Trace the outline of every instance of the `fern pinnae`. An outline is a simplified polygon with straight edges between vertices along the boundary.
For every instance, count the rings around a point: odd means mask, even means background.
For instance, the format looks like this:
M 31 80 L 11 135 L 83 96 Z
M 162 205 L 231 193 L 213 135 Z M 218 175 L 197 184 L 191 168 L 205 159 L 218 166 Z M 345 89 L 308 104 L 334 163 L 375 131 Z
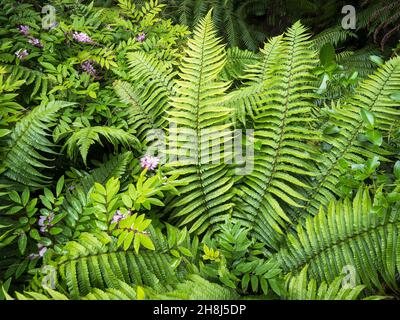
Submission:
M 29 186 L 36 187 L 49 183 L 50 178 L 41 172 L 41 169 L 50 168 L 48 164 L 51 159 L 41 154 L 57 154 L 54 150 L 56 145 L 47 138 L 51 134 L 44 124 L 49 125 L 56 120 L 56 116 L 59 110 L 73 104 L 60 101 L 52 101 L 47 104 L 43 104 L 35 108 L 17 123 L 9 137 L 8 146 L 4 153 L 2 166 L 5 168 L 5 175 L 10 179 Z
M 290 218 L 286 212 L 285 206 L 301 207 L 301 201 L 305 199 L 302 190 L 309 187 L 306 181 L 302 181 L 301 176 L 312 176 L 314 167 L 317 160 L 314 148 L 306 142 L 318 140 L 318 135 L 310 128 L 312 104 L 309 100 L 314 97 L 311 84 L 313 78 L 311 71 L 316 63 L 316 56 L 314 50 L 310 49 L 309 35 L 300 23 L 296 23 L 288 32 L 283 41 L 282 54 L 277 55 L 273 69 L 273 74 L 269 80 L 263 94 L 262 106 L 258 109 L 258 115 L 254 117 L 255 125 L 255 138 L 263 144 L 255 157 L 254 171 L 246 176 L 236 189 L 234 216 L 253 229 L 255 235 L 271 247 L 276 248 Z
M 229 190 L 232 184 L 232 178 L 227 175 L 227 166 L 222 163 L 223 159 L 217 159 L 218 163 L 214 164 L 204 159 L 204 151 L 208 144 L 202 140 L 210 136 L 214 142 L 219 141 L 226 136 L 226 130 L 230 128 L 230 124 L 226 123 L 230 109 L 216 107 L 223 99 L 223 94 L 230 84 L 218 81 L 218 76 L 224 66 L 226 60 L 224 47 L 220 45 L 214 30 L 210 12 L 201 22 L 194 32 L 194 38 L 189 40 L 187 54 L 183 59 L 180 75 L 181 80 L 177 81 L 176 95 L 172 97 L 171 108 L 168 112 L 171 124 L 175 126 L 169 128 L 169 134 L 176 137 L 176 141 L 171 141 L 169 154 L 171 161 L 166 165 L 171 168 L 171 172 L 187 173 L 179 179 L 188 185 L 179 188 L 180 196 L 173 199 L 167 206 L 167 210 L 172 210 L 171 219 L 179 218 L 180 225 L 191 224 L 190 232 L 203 232 L 213 220 L 226 213 L 231 207 Z M 189 142 L 193 157 L 185 160 L 180 157 L 180 148 Z M 218 185 L 209 183 L 215 176 L 219 176 L 223 172 L 220 182 L 224 184 L 224 189 L 217 188 Z M 173 157 L 179 157 L 177 161 L 173 161 Z M 207 156 L 211 155 L 206 148 Z
M 100 136 L 102 136 L 115 146 L 116 146 L 120 143 L 127 148 L 129 148 L 131 143 L 136 146 L 140 145 L 138 139 L 130 133 L 118 128 L 108 127 L 104 127 L 97 126 L 93 127 L 86 127 L 78 130 L 73 133 L 68 139 L 65 145 L 67 149 L 67 153 L 70 158 L 76 158 L 77 149 L 78 149 L 85 165 L 87 164 L 87 157 L 90 146 L 97 142 L 101 143 Z
M 298 225 L 295 233 L 289 234 L 287 239 L 277 255 L 285 271 L 292 274 L 297 274 L 304 266 L 309 265 L 310 276 L 320 283 L 324 281 L 330 282 L 342 273 L 345 267 L 354 268 L 357 283 L 362 283 L 370 291 L 377 289 L 383 293 L 382 280 L 394 291 L 398 291 L 397 275 L 400 269 L 398 263 L 398 237 L 400 225 L 400 217 L 398 213 L 398 208 L 394 207 L 380 214 L 374 212 L 369 190 L 365 187 L 359 189 L 356 196 L 352 202 L 347 198 L 343 200 L 332 200 L 326 210 L 321 207 L 320 211 L 316 216 L 309 215 L 303 225 Z
M 399 123 L 400 117 L 400 113 L 398 109 L 398 105 L 395 101 L 391 100 L 390 95 L 400 90 L 400 56 L 390 60 L 367 79 L 362 82 L 357 90 L 355 95 L 345 105 L 340 108 L 336 108 L 330 113 L 333 123 L 340 128 L 339 137 L 326 137 L 328 143 L 332 144 L 333 148 L 321 163 L 319 168 L 321 173 L 317 178 L 312 188 L 308 193 L 307 200 L 304 204 L 304 211 L 314 213 L 318 212 L 320 205 L 325 205 L 338 194 L 340 194 L 336 187 L 341 173 L 339 160 L 345 160 L 351 163 L 362 163 L 364 159 L 376 155 L 381 156 L 386 153 L 376 148 L 370 147 L 363 145 L 357 140 L 359 135 L 363 129 L 363 121 L 359 113 L 363 109 L 373 113 L 375 115 L 377 124 L 387 136 L 393 128 L 393 124 Z
M 227 99 L 224 105 L 225 106 L 233 110 L 232 114 L 235 121 L 240 121 L 244 126 L 246 123 L 246 117 L 253 117 L 257 112 L 258 107 L 262 98 L 261 95 L 264 89 L 266 80 L 271 76 L 271 72 L 270 68 L 276 63 L 276 58 L 282 49 L 282 36 L 278 36 L 269 40 L 261 51 L 261 59 L 254 64 L 250 64 L 245 67 L 243 79 L 248 80 L 245 87 L 234 91 L 228 94 Z
M 168 98 L 175 93 L 174 84 L 174 78 L 177 74 L 170 67 L 161 61 L 155 59 L 152 55 L 140 52 L 132 52 L 127 54 L 129 65 L 129 76 L 130 82 L 117 80 L 114 84 L 114 89 L 122 102 L 130 106 L 128 123 L 137 133 L 137 135 L 142 144 L 148 144 L 156 138 L 153 129 L 161 129 L 165 127 L 166 123 L 166 111 L 169 109 Z

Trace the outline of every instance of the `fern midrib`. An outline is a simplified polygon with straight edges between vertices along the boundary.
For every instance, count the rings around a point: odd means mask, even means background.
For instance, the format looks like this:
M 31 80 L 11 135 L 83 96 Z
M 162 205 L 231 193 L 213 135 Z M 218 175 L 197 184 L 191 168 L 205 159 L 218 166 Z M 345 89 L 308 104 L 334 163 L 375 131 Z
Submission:
M 286 269 L 290 271 L 288 272 L 296 271 L 308 264 L 316 258 L 320 256 L 324 253 L 331 250 L 333 251 L 335 247 L 340 246 L 347 243 L 351 243 L 352 241 L 356 241 L 356 239 L 365 237 L 367 235 L 379 229 L 385 228 L 391 225 L 400 225 L 399 219 L 394 221 L 389 221 L 373 227 L 351 235 L 347 237 L 342 240 L 338 240 L 321 248 L 321 249 L 310 256 L 303 262 L 298 263 L 291 269 Z M 298 262 L 298 259 L 294 259 Z
M 271 47 L 268 53 L 268 55 L 266 55 L 264 61 L 263 60 L 262 71 L 263 71 L 260 78 L 258 79 L 260 80 L 262 85 L 264 85 L 264 82 L 267 80 L 268 76 L 267 70 L 268 70 L 267 66 L 270 61 L 270 58 L 273 54 L 274 49 L 278 46 L 279 42 L 275 43 Z M 292 56 L 291 61 L 293 61 L 293 57 Z
M 201 141 L 200 114 L 200 92 L 203 75 L 204 71 L 203 67 L 204 55 L 204 50 L 206 37 L 204 34 L 202 41 L 201 47 L 202 47 L 200 58 L 200 72 L 197 86 L 196 99 L 196 136 L 198 144 L 198 148 L 196 156 L 197 160 L 196 167 L 196 172 L 199 179 L 202 201 L 206 211 L 207 216 L 210 217 L 210 211 L 208 206 L 207 195 L 205 191 L 204 180 L 201 171 L 201 152 L 202 148 Z M 205 34 L 207 31 L 205 28 Z

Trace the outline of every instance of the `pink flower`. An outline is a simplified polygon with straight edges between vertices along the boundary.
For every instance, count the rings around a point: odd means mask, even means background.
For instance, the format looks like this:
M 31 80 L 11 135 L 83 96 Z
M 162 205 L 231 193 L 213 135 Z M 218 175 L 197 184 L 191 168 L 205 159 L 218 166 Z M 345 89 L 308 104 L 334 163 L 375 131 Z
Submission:
M 146 155 L 140 159 L 141 166 L 142 168 L 146 168 L 149 170 L 154 170 L 158 165 L 160 161 L 160 158 L 154 156 Z
M 41 244 L 38 244 L 39 252 L 39 256 L 42 257 L 43 257 L 48 248 Z
M 146 35 L 143 31 L 142 33 L 136 36 L 136 41 L 141 42 L 142 42 L 146 39 Z
M 93 43 L 93 40 L 87 34 L 82 32 L 78 33 L 79 32 L 73 32 L 73 39 L 78 42 L 87 43 Z
M 15 55 L 16 55 L 18 59 L 22 60 L 23 59 L 29 55 L 29 53 L 25 48 L 24 50 L 20 49 L 16 52 L 15 51 Z
M 38 225 L 40 226 L 40 230 L 43 234 L 44 233 L 48 230 L 48 227 L 52 227 L 51 221 L 52 222 L 55 216 L 53 212 L 48 215 L 49 216 L 41 215 L 39 218 Z
M 40 41 L 39 39 L 33 37 L 29 37 L 29 38 L 28 42 L 33 45 L 37 47 L 42 48 L 43 46 Z
M 96 70 L 93 65 L 91 61 L 89 60 L 85 60 L 81 65 L 82 69 L 89 74 L 94 77 L 96 76 Z
M 120 223 L 118 222 L 122 220 L 127 217 L 123 214 L 119 211 L 121 210 L 117 210 L 114 215 L 112 219 L 112 223 Z
M 18 28 L 21 34 L 25 35 L 25 36 L 29 35 L 29 30 L 30 30 L 29 26 L 25 25 L 20 25 Z

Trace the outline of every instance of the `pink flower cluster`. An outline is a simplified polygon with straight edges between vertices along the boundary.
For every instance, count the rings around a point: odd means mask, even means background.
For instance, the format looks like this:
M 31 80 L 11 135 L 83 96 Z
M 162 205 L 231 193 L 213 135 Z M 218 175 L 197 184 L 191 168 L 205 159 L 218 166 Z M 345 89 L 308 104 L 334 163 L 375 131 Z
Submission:
M 42 48 L 43 46 L 40 41 L 39 39 L 33 37 L 29 37 L 29 38 L 28 42 L 33 45 L 37 47 Z
M 140 159 L 141 166 L 142 168 L 146 168 L 149 170 L 154 170 L 158 165 L 160 161 L 160 158 L 158 157 L 147 155 L 146 155 Z
M 73 32 L 73 39 L 78 42 L 87 43 L 93 43 L 93 41 L 86 33 L 80 32 Z
M 19 50 L 15 52 L 15 54 L 17 57 L 17 58 L 21 60 L 25 58 L 29 55 L 29 52 L 25 49 L 19 49 Z
M 31 253 L 28 257 L 31 261 L 32 260 L 39 257 L 43 257 L 46 252 L 48 248 L 45 246 L 39 243 L 38 246 L 39 251 L 38 254 Z
M 21 34 L 25 35 L 26 36 L 30 35 L 29 34 L 30 27 L 26 25 L 20 25 L 18 28 Z
M 52 222 L 55 216 L 53 212 L 49 215 L 47 216 L 43 215 L 39 217 L 39 220 L 38 225 L 40 226 L 40 230 L 43 234 L 44 233 L 48 230 L 48 227 L 52 227 L 51 221 Z
M 39 39 L 36 38 L 32 36 L 30 36 L 30 27 L 25 25 L 21 25 L 17 28 L 20 30 L 20 33 L 26 36 L 28 36 L 29 39 L 28 42 L 33 45 L 40 48 L 43 48 L 43 46 Z M 23 56 L 25 53 L 21 56 L 17 55 L 17 52 L 16 54 L 19 59 L 20 59 L 24 58 L 27 54 L 24 56 Z M 24 51 L 26 51 L 25 49 Z
M 117 210 L 113 216 L 112 221 L 112 223 L 120 223 L 118 222 L 122 220 L 127 217 L 125 216 L 127 215 L 122 214 L 120 210 Z
M 142 42 L 146 39 L 146 35 L 143 31 L 142 33 L 136 36 L 136 41 L 141 42 Z
M 82 69 L 90 75 L 94 77 L 96 76 L 96 70 L 93 65 L 91 60 L 85 60 L 81 65 Z

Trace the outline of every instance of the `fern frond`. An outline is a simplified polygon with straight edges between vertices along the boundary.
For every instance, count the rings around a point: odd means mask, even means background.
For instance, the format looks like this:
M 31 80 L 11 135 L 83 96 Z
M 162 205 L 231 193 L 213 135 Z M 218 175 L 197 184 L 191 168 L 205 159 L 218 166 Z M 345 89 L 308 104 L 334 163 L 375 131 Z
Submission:
M 379 55 L 379 49 L 372 47 L 367 47 L 360 50 L 358 50 L 347 55 L 343 54 L 337 57 L 337 62 L 345 68 L 345 70 L 353 71 L 357 71 L 361 77 L 365 77 L 375 72 L 377 68 L 377 65 L 373 63 L 370 59 L 370 55 Z
M 52 263 L 56 269 L 59 276 L 59 281 L 58 286 L 62 288 L 66 287 L 71 297 L 75 299 L 89 294 L 92 288 L 97 288 L 101 289 L 110 288 L 119 288 L 119 280 L 131 285 L 142 285 L 151 287 L 157 290 L 167 290 L 172 288 L 171 285 L 179 281 L 178 272 L 171 269 L 173 257 L 165 253 L 142 250 L 138 256 L 132 251 L 127 251 L 117 250 L 115 244 L 107 234 L 103 233 L 82 233 L 78 240 L 68 242 L 65 246 L 66 253 Z
M 136 288 L 120 280 L 116 280 L 117 288 L 108 288 L 104 290 L 97 288 L 93 288 L 90 293 L 85 296 L 79 297 L 79 300 L 136 300 Z M 18 292 L 15 293 L 17 300 L 71 300 L 68 296 L 57 291 L 47 288 L 45 293 L 39 293 L 30 291 L 26 291 L 22 294 Z
M 171 168 L 171 174 L 180 174 L 180 182 L 187 184 L 186 186 L 179 188 L 180 196 L 175 198 L 169 203 L 168 208 L 171 212 L 171 219 L 179 219 L 179 227 L 191 223 L 190 231 L 200 233 L 206 230 L 210 224 L 216 221 L 232 207 L 230 200 L 231 196 L 228 191 L 232 185 L 232 178 L 227 176 L 228 168 L 220 157 L 219 150 L 216 155 L 210 146 L 208 140 L 211 136 L 212 143 L 216 143 L 225 137 L 230 125 L 226 123 L 230 109 L 217 106 L 223 101 L 223 95 L 230 84 L 217 81 L 218 76 L 224 66 L 226 59 L 224 48 L 216 37 L 210 11 L 196 29 L 193 38 L 189 40 L 187 53 L 183 60 L 180 74 L 180 79 L 177 83 L 176 93 L 171 100 L 171 108 L 168 112 L 170 124 L 169 135 L 169 150 L 170 161 L 167 165 Z M 188 148 L 193 152 L 188 160 L 183 160 L 181 151 Z M 217 163 L 212 163 L 215 158 Z
M 67 153 L 70 158 L 76 158 L 77 151 L 78 149 L 85 165 L 87 164 L 87 156 L 90 146 L 97 142 L 101 144 L 100 136 L 102 136 L 115 146 L 116 146 L 120 143 L 127 148 L 133 147 L 138 147 L 140 143 L 135 136 L 121 129 L 110 127 L 102 127 L 99 126 L 95 127 L 87 127 L 79 129 L 72 134 L 68 139 L 65 145 L 67 149 Z
M 57 118 L 58 110 L 74 104 L 58 101 L 53 101 L 46 104 L 40 105 L 34 109 L 17 123 L 9 137 L 4 153 L 2 157 L 3 159 L 1 167 L 6 177 L 25 185 L 35 187 L 39 187 L 49 183 L 51 178 L 42 173 L 41 170 L 51 168 L 48 163 L 52 160 L 47 156 L 57 154 L 54 150 L 55 145 L 47 138 L 52 134 L 49 129 Z
M 227 61 L 221 73 L 221 79 L 225 81 L 229 81 L 233 80 L 238 79 L 244 76 L 246 65 L 253 65 L 257 63 L 261 58 L 252 51 L 245 50 L 241 50 L 237 47 L 227 48 Z
M 290 300 L 356 300 L 362 292 L 364 288 L 363 284 L 351 288 L 351 284 L 343 285 L 344 276 L 339 276 L 329 283 L 323 282 L 319 285 L 317 285 L 316 280 L 312 278 L 308 281 L 307 274 L 308 267 L 306 265 L 299 274 L 295 276 L 289 277 L 286 284 L 287 288 L 287 299 Z
M 174 290 L 167 293 L 158 294 L 151 296 L 152 299 L 161 300 L 235 300 L 239 298 L 238 294 L 233 290 L 229 288 L 223 287 L 217 284 L 209 282 L 198 275 L 189 275 L 185 281 L 178 284 Z
M 347 40 L 350 38 L 357 38 L 357 35 L 353 32 L 344 29 L 340 26 L 335 26 L 337 27 L 330 28 L 323 31 L 317 34 L 313 39 L 313 44 L 317 50 L 321 49 L 325 44 L 330 43 L 336 47 L 338 44 Z
M 28 68 L 23 66 L 17 65 L 8 65 L 7 68 L 8 72 L 10 72 L 10 75 L 15 81 L 23 79 L 25 85 L 34 85 L 30 96 L 32 97 L 36 95 L 41 89 L 40 94 L 46 94 L 48 89 L 49 81 L 47 75 L 39 71 Z
M 318 139 L 318 135 L 310 125 L 314 120 L 311 116 L 312 100 L 314 96 L 312 83 L 314 78 L 311 72 L 316 64 L 316 55 L 310 44 L 309 37 L 305 29 L 299 22 L 291 27 L 283 40 L 282 47 L 282 53 L 277 55 L 271 73 L 273 72 L 263 93 L 262 105 L 258 109 L 258 115 L 254 117 L 255 125 L 255 139 L 261 143 L 260 150 L 255 154 L 254 169 L 250 174 L 246 175 L 235 191 L 235 205 L 234 216 L 241 220 L 244 225 L 252 228 L 255 236 L 272 248 L 276 248 L 290 219 L 286 212 L 285 207 L 302 207 L 301 201 L 305 199 L 299 188 L 309 189 L 308 184 L 304 178 L 314 175 L 314 169 L 316 160 L 314 148 L 308 143 Z
M 248 80 L 245 86 L 228 94 L 227 99 L 224 105 L 232 110 L 232 117 L 235 122 L 238 121 L 246 125 L 246 117 L 251 117 L 255 115 L 261 99 L 261 95 L 265 87 L 265 83 L 271 76 L 271 68 L 276 62 L 276 58 L 281 51 L 282 36 L 278 36 L 269 40 L 261 51 L 261 59 L 256 63 L 250 64 L 245 67 L 243 79 Z
M 352 275 L 355 279 L 355 283 L 364 285 L 370 290 L 378 289 L 380 293 L 384 293 L 383 283 L 394 291 L 398 291 L 398 275 L 400 270 L 399 259 L 399 247 L 400 215 L 397 207 L 395 206 L 380 214 L 374 212 L 369 192 L 367 188 L 360 188 L 352 202 L 348 198 L 330 202 L 327 211 L 321 208 L 319 213 L 315 216 L 308 216 L 303 226 L 298 224 L 295 234 L 288 234 L 284 245 L 277 255 L 285 272 L 298 273 L 304 266 L 309 265 L 310 276 L 319 283 L 324 281 L 328 283 L 333 281 L 343 272 L 345 267 L 353 269 Z
M 362 82 L 357 90 L 355 95 L 348 101 L 343 103 L 343 106 L 336 107 L 331 110 L 330 115 L 332 124 L 340 128 L 338 135 L 325 137 L 325 141 L 333 147 L 329 152 L 324 154 L 324 159 L 319 166 L 320 173 L 316 178 L 311 189 L 308 192 L 307 199 L 304 204 L 304 212 L 317 213 L 321 205 L 325 205 L 336 196 L 340 194 L 336 186 L 342 173 L 340 162 L 346 161 L 350 164 L 357 163 L 364 163 L 366 158 L 371 158 L 375 156 L 385 155 L 384 151 L 373 147 L 358 141 L 358 137 L 363 131 L 363 121 L 359 112 L 363 109 L 373 113 L 376 117 L 377 127 L 387 135 L 390 135 L 394 129 L 393 125 L 399 121 L 400 113 L 397 102 L 391 100 L 390 95 L 400 90 L 400 56 L 390 60 L 367 79 Z
M 126 152 L 112 157 L 97 168 L 93 169 L 90 173 L 80 174 L 79 179 L 77 178 L 76 183 L 69 186 L 68 190 L 64 196 L 64 200 L 62 206 L 62 210 L 67 213 L 65 220 L 68 227 L 75 231 L 80 231 L 85 230 L 84 224 L 85 220 L 84 211 L 89 201 L 88 196 L 88 192 L 96 182 L 104 185 L 111 177 L 120 178 L 129 174 L 126 174 L 129 164 L 132 159 L 132 155 L 130 152 Z M 76 233 L 71 235 L 75 237 Z
M 151 141 L 152 137 L 147 136 L 151 129 L 160 129 L 164 127 L 166 122 L 165 113 L 168 109 L 168 99 L 174 92 L 174 83 L 172 81 L 176 74 L 167 64 L 157 60 L 149 54 L 138 52 L 134 52 L 127 55 L 129 63 L 129 79 L 131 79 L 131 84 L 127 82 L 117 81 L 114 84 L 114 88 L 121 101 L 129 105 L 129 124 L 138 132 L 138 136 L 141 142 Z

